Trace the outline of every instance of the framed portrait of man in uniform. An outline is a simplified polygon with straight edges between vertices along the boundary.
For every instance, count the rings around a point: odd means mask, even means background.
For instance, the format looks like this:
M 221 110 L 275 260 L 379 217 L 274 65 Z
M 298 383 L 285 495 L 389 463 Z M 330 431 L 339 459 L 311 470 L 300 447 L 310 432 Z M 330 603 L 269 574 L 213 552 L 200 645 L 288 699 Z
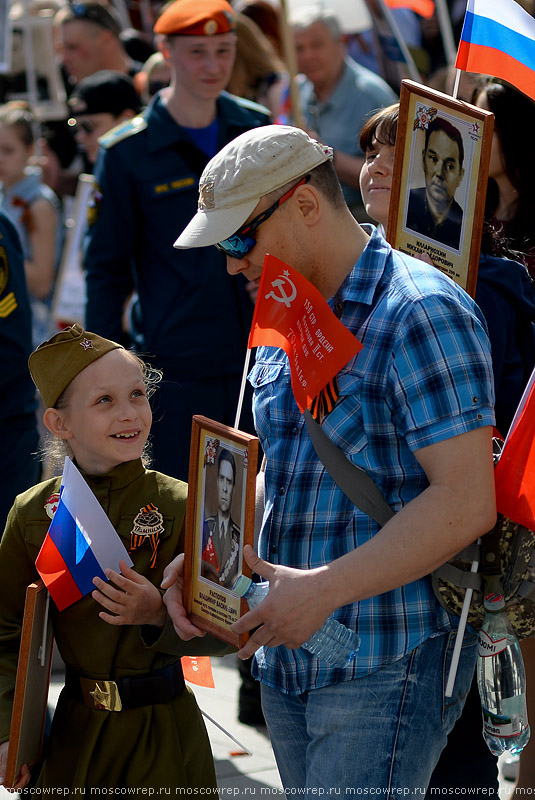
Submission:
M 488 171 L 493 130 L 493 113 L 404 79 L 401 86 L 399 118 L 394 159 L 394 166 L 387 239 L 394 248 L 433 264 L 456 282 L 473 297 L 475 292 L 485 205 Z
M 196 626 L 240 648 L 247 637 L 239 637 L 229 629 L 246 609 L 246 603 L 232 589 L 235 580 L 241 573 L 251 577 L 251 572 L 243 558 L 244 544 L 253 544 L 255 492 L 259 445 L 256 437 L 201 416 L 193 416 L 190 457 L 184 573 L 184 606 Z

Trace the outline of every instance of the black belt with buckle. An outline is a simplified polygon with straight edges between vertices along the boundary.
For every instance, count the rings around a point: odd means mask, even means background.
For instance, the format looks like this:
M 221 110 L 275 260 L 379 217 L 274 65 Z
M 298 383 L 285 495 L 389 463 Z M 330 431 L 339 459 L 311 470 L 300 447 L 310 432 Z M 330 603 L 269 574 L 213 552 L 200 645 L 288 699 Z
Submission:
M 118 711 L 148 705 L 168 703 L 185 689 L 185 684 L 181 664 L 177 661 L 161 669 L 148 673 L 144 673 L 120 678 L 115 681 L 100 679 L 91 679 L 81 675 L 71 668 L 67 666 L 65 685 L 71 691 L 87 706 L 94 709 L 112 711 Z

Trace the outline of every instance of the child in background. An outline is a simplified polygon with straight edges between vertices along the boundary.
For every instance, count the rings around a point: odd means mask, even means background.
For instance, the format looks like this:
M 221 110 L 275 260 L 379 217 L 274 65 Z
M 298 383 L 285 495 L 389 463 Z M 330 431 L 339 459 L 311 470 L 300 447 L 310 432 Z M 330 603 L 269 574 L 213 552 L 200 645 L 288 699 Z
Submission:
M 8 215 L 16 226 L 21 240 L 25 262 L 25 272 L 32 313 L 32 336 L 34 348 L 52 333 L 50 305 L 62 239 L 60 204 L 52 189 L 42 182 L 40 169 L 31 166 L 31 160 L 34 156 L 34 119 L 27 103 L 15 101 L 6 104 L 0 108 L 0 206 Z
M 135 561 L 132 570 L 121 561 L 121 574 L 108 570 L 109 583 L 94 578 L 95 590 L 60 613 L 52 602 L 50 614 L 57 646 L 66 666 L 66 682 L 58 701 L 42 764 L 34 771 L 35 787 L 101 790 L 183 788 L 195 793 L 216 791 L 215 772 L 207 733 L 193 694 L 184 684 L 179 656 L 228 652 L 228 647 L 207 637 L 193 645 L 181 641 L 175 634 L 163 604 L 160 589 L 164 567 L 182 550 L 187 487 L 183 482 L 144 468 L 143 455 L 152 420 L 148 397 L 155 384 L 154 376 L 140 359 L 120 345 L 73 325 L 40 346 L 29 358 L 30 371 L 45 403 L 44 422 L 58 448 L 73 458 Z M 48 529 L 61 480 L 53 477 L 18 496 L 9 516 L 0 548 L 0 743 L 0 784 L 4 780 L 13 696 L 26 586 L 39 578 L 34 563 Z M 106 680 L 116 682 L 123 709 L 109 710 L 99 694 Z M 31 776 L 26 766 L 17 779 L 17 789 L 26 786 Z

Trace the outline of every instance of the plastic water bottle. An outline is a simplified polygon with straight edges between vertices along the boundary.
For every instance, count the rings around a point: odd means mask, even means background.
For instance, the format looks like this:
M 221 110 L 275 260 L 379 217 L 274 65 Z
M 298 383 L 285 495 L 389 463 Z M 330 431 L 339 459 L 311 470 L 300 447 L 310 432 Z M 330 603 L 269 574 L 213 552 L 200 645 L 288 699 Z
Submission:
M 498 593 L 491 593 L 486 595 L 484 602 L 486 612 L 482 628 L 479 634 L 477 676 L 483 715 L 483 735 L 491 752 L 497 756 L 506 751 L 515 754 L 521 752 L 529 740 L 530 732 L 527 715 L 525 670 L 519 644 L 505 611 L 504 597 Z
M 302 646 L 319 659 L 326 662 L 332 666 L 341 667 L 346 667 L 353 661 L 360 646 L 360 637 L 353 631 L 332 617 L 328 617 L 323 626 L 310 637 Z M 236 578 L 232 588 L 234 592 L 247 600 L 250 609 L 254 608 L 267 596 L 269 589 L 269 581 L 264 581 L 259 583 L 255 583 L 243 574 Z

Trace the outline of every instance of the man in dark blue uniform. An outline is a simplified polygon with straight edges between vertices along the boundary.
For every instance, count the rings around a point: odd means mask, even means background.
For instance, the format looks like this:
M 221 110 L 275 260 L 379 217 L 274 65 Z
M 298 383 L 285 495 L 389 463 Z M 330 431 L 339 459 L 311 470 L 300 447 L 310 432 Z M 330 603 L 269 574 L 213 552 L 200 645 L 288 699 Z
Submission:
M 2 458 L 0 462 L 0 537 L 3 531 L 7 515 L 13 503 L 15 496 L 39 481 L 40 461 L 35 455 L 39 445 L 39 440 L 35 412 L 37 405 L 35 390 L 28 368 L 28 357 L 32 351 L 31 326 L 31 315 L 26 285 L 22 250 L 16 230 L 5 214 L 0 211 L 0 350 L 2 366 L 0 373 L 0 435 L 2 443 Z
M 153 365 L 164 370 L 164 379 L 156 400 L 153 430 L 153 453 L 156 469 L 187 480 L 192 415 L 198 413 L 233 426 L 253 307 L 243 282 L 237 285 L 226 273 L 224 257 L 215 248 L 181 251 L 172 248 L 178 230 L 187 223 L 197 208 L 198 181 L 205 164 L 222 146 L 246 130 L 269 122 L 268 112 L 261 107 L 223 93 L 232 69 L 235 51 L 234 13 L 226 0 L 178 0 L 165 11 L 155 25 L 155 33 L 162 35 L 162 50 L 172 69 L 172 85 L 158 93 L 143 115 L 114 130 L 101 140 L 102 148 L 95 170 L 96 185 L 90 215 L 89 241 L 86 256 L 88 297 L 87 326 L 105 337 L 124 342 L 122 323 L 124 303 L 132 292 L 137 290 L 139 315 L 136 341 Z M 245 408 L 240 427 L 253 430 L 249 403 Z

